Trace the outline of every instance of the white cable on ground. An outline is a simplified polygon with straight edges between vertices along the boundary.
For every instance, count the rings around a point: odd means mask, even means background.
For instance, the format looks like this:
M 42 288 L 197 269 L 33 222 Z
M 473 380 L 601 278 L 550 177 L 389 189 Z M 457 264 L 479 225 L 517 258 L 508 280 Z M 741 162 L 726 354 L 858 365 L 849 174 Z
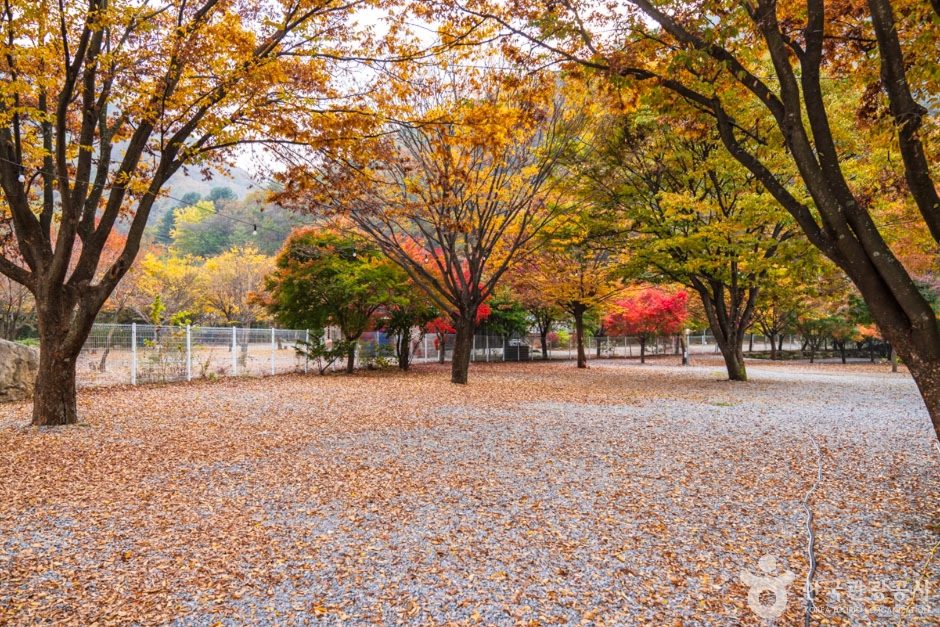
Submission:
M 804 594 L 805 604 L 805 618 L 804 623 L 805 627 L 810 627 L 812 615 L 815 609 L 814 600 L 814 594 L 812 584 L 816 568 L 816 561 L 814 548 L 815 542 L 815 536 L 812 526 L 813 514 L 809 507 L 809 500 L 822 480 L 822 453 L 814 437 L 809 435 L 817 454 L 817 478 L 811 489 L 806 494 L 802 504 L 806 517 L 806 529 L 808 537 L 807 551 L 810 569 L 807 575 Z

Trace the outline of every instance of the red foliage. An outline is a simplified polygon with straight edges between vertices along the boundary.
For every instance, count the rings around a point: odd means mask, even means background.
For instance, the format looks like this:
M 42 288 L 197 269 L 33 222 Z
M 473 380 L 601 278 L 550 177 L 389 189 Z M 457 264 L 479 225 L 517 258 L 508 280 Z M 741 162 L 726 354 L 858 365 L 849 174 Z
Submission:
M 456 332 L 455 328 L 451 325 L 449 321 L 442 317 L 438 317 L 427 324 L 426 329 L 427 333 L 432 333 L 440 335 L 447 334 L 451 334 Z
M 456 333 L 456 329 L 452 325 L 449 319 L 442 316 L 436 318 L 426 325 L 425 330 L 428 333 L 434 333 L 439 335 Z M 478 325 L 492 314 L 492 309 L 490 305 L 484 302 L 478 308 L 475 321 Z
M 484 302 L 478 307 L 475 321 L 477 325 L 489 318 L 492 312 L 492 308 L 488 303 Z
M 655 288 L 643 290 L 637 297 L 617 301 L 612 312 L 605 316 L 604 321 L 608 335 L 648 338 L 677 334 L 681 331 L 688 317 L 688 293 L 681 291 L 671 294 Z

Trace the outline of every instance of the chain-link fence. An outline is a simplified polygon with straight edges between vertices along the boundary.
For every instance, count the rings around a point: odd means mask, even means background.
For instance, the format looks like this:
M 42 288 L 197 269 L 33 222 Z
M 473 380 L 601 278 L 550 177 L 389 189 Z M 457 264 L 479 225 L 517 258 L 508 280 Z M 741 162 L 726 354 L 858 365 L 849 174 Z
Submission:
M 266 328 L 212 327 L 177 327 L 134 324 L 96 324 L 78 359 L 78 385 L 85 386 L 168 382 L 243 375 L 256 376 L 281 373 L 313 371 L 315 366 L 296 350 L 298 342 L 310 340 L 310 331 Z M 483 330 L 474 336 L 471 361 L 484 362 L 576 359 L 576 339 L 566 334 L 549 334 L 545 339 L 545 351 L 539 334 L 505 337 Z M 356 368 L 397 363 L 395 339 L 380 331 L 363 334 L 358 343 L 354 362 Z M 408 350 L 411 363 L 443 363 L 451 360 L 455 338 L 453 334 L 415 334 Z M 611 337 L 588 337 L 585 346 L 588 359 L 639 357 L 641 347 L 635 338 Z M 646 355 L 680 355 L 679 338 L 660 338 L 646 345 Z M 710 334 L 689 335 L 690 355 L 717 354 L 717 345 Z M 769 342 L 756 334 L 745 346 L 745 351 L 769 351 Z M 799 349 L 798 337 L 785 337 L 783 350 Z M 327 345 L 341 337 L 335 328 L 323 334 Z M 339 371 L 346 366 L 345 361 L 337 361 L 329 368 Z

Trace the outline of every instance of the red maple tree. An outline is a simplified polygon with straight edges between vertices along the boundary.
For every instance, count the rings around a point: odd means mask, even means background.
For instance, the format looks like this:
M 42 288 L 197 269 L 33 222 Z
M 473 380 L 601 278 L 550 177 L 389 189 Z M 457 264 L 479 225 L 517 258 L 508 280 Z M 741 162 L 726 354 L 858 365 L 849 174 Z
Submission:
M 641 355 L 641 363 L 645 363 L 645 349 L 648 342 L 658 337 L 673 335 L 680 332 L 688 318 L 688 294 L 683 291 L 671 293 L 655 288 L 649 288 L 632 298 L 616 301 L 611 312 L 605 316 L 604 323 L 608 330 L 608 336 L 635 337 L 640 341 Z

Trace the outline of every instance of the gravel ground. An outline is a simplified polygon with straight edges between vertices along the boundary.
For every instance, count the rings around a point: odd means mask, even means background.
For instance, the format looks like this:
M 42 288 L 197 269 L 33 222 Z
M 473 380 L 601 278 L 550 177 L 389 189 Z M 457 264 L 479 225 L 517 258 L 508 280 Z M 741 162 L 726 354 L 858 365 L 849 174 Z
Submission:
M 80 394 L 81 425 L 56 429 L 29 428 L 27 405 L 0 407 L 0 623 L 231 625 L 384 624 L 803 625 L 802 595 L 808 569 L 802 500 L 815 481 L 820 446 L 823 479 L 809 501 L 815 516 L 817 625 L 940 625 L 940 555 L 930 558 L 940 535 L 940 458 L 925 409 L 908 374 L 890 374 L 887 366 L 752 362 L 748 384 L 724 381 L 720 362 L 701 358 L 694 367 L 599 360 L 582 372 L 567 364 L 474 364 L 469 387 L 450 386 L 445 368 L 421 365 L 406 375 L 388 372 L 322 377 L 287 376 L 149 387 L 88 390 Z M 785 612 L 770 623 L 752 613 L 741 571 L 762 575 L 758 559 L 776 556 L 775 578 L 788 570 L 793 576 Z

